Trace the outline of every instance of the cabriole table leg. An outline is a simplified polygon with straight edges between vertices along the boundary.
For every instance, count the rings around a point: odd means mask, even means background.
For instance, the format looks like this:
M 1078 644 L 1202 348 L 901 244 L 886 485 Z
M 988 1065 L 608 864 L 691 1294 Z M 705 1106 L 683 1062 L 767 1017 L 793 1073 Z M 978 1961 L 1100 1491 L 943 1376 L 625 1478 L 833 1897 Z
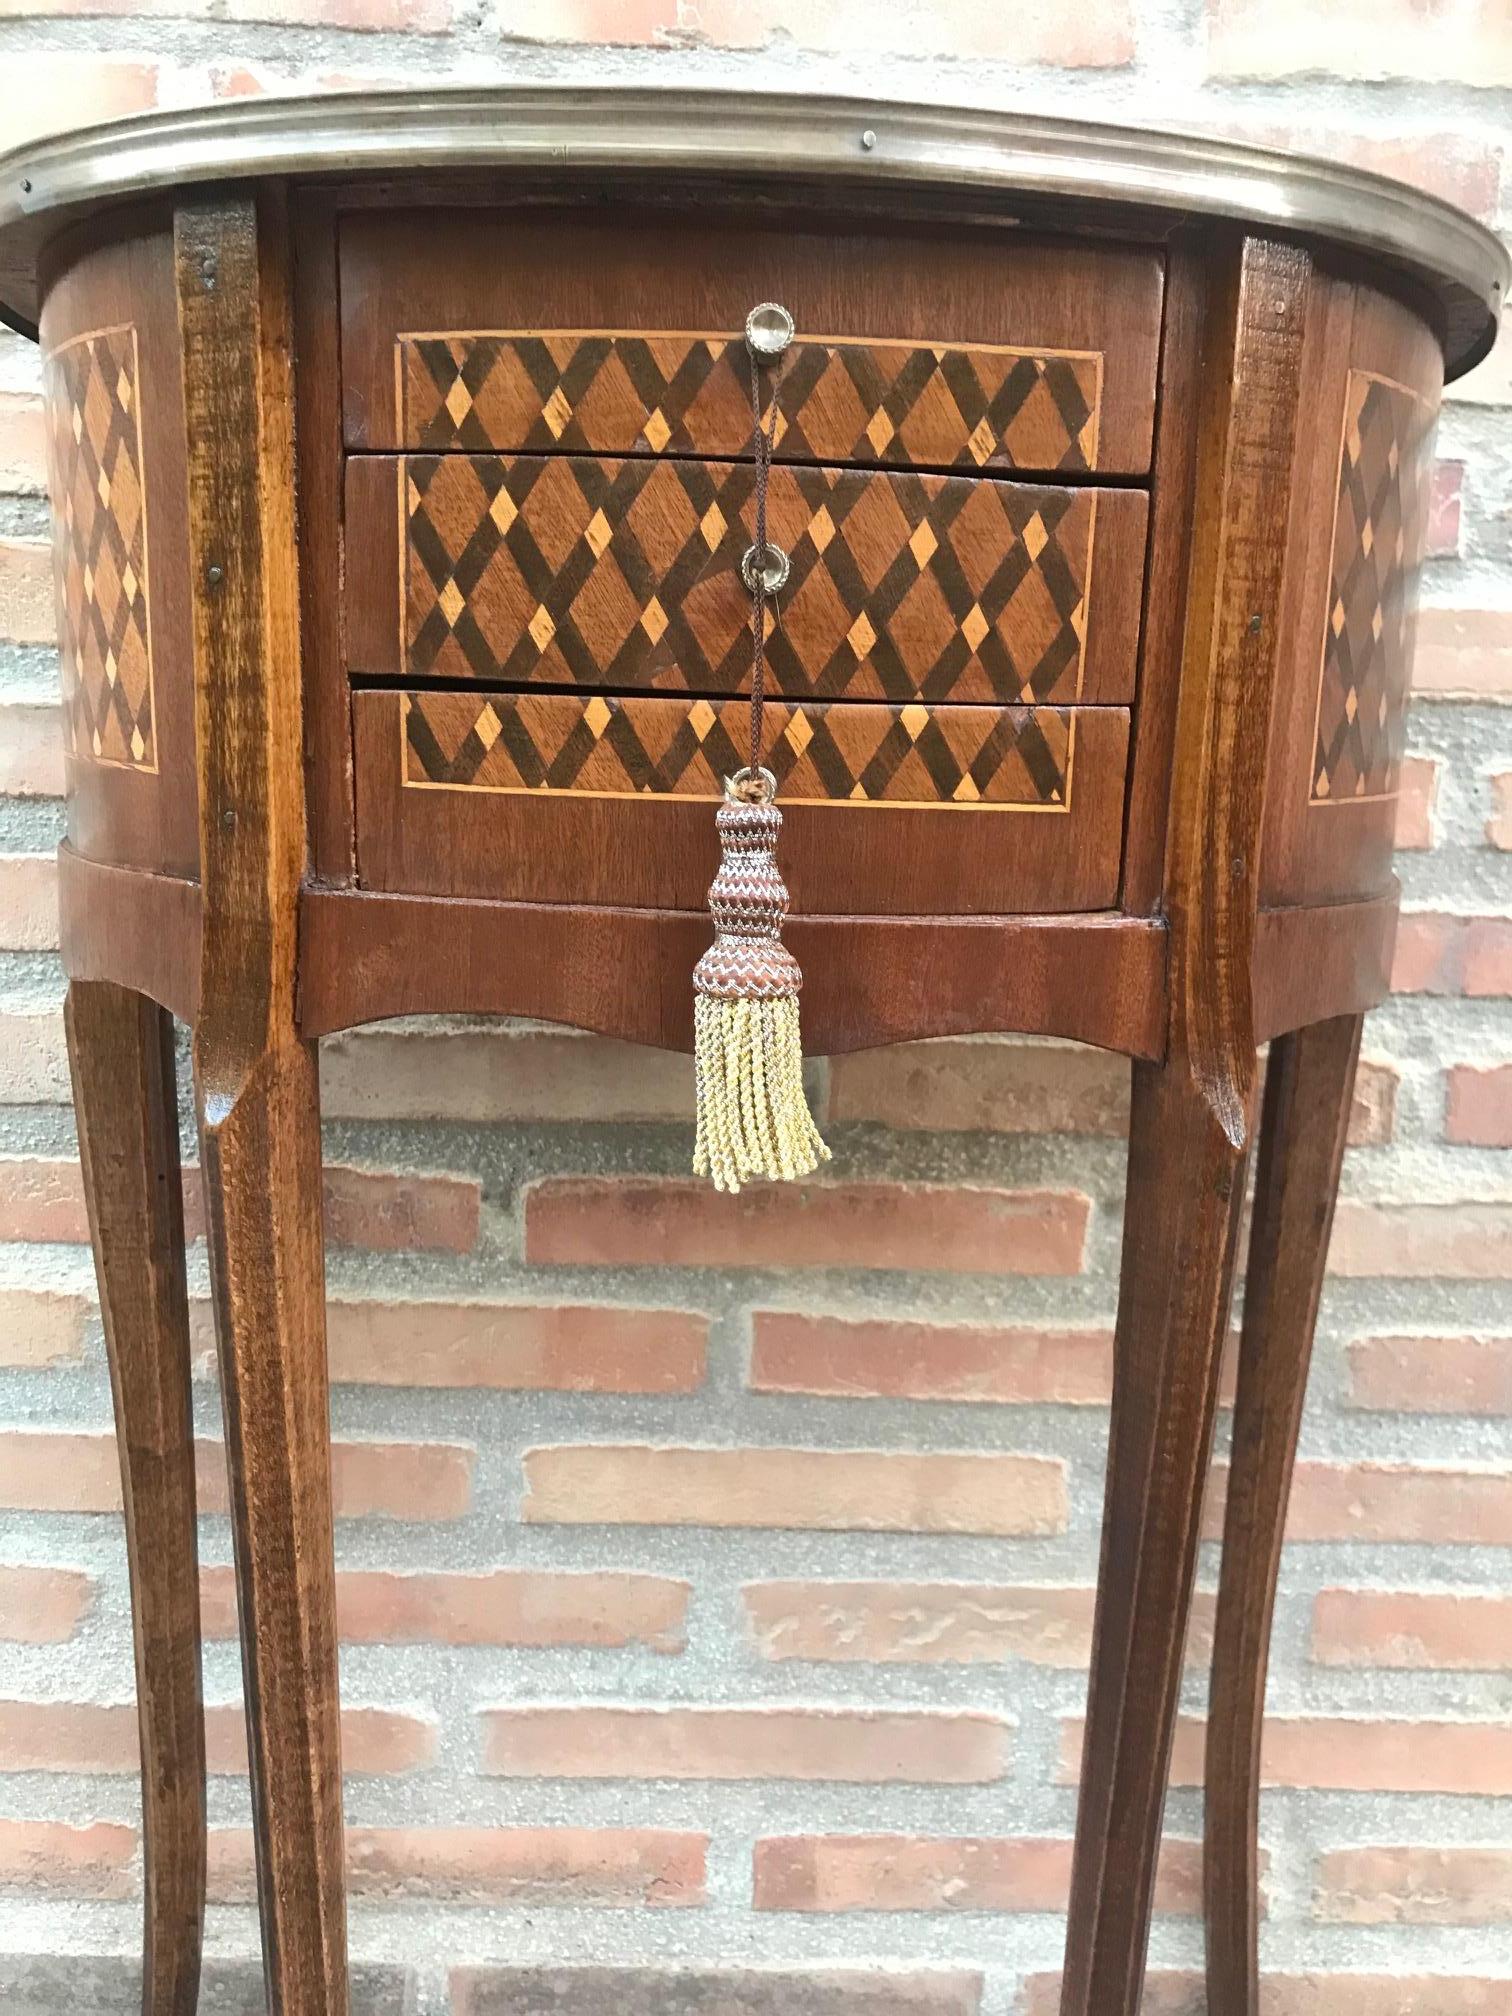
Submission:
M 1247 1280 L 1212 1667 L 1206 1760 L 1205 1893 L 1209 2003 L 1226 2016 L 1255 2016 L 1258 2009 L 1257 1836 L 1261 1738 L 1269 1645 L 1292 1469 L 1351 1105 L 1363 1017 L 1354 1015 L 1324 1021 L 1276 1040 L 1269 1059 Z
M 80 1149 L 114 1401 L 131 1588 L 141 1757 L 144 1875 L 143 2016 L 194 2016 L 198 1997 L 205 1889 L 206 1813 L 190 1358 L 172 1020 L 147 998 L 108 982 L 73 981 L 64 1009 Z

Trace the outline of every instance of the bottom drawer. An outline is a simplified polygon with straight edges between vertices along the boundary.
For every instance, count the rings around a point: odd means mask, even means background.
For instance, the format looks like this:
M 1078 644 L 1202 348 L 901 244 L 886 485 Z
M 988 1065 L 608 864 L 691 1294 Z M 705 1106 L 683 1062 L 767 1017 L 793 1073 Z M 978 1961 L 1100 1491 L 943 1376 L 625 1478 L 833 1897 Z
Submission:
M 435 690 L 354 694 L 359 875 L 367 888 L 416 893 L 682 909 L 701 909 L 718 856 L 712 812 L 724 778 L 745 761 L 750 717 L 746 700 Z M 768 702 L 762 734 L 786 819 L 781 860 L 795 909 L 812 914 L 991 914 L 1107 908 L 1117 901 L 1129 725 L 1127 709 Z

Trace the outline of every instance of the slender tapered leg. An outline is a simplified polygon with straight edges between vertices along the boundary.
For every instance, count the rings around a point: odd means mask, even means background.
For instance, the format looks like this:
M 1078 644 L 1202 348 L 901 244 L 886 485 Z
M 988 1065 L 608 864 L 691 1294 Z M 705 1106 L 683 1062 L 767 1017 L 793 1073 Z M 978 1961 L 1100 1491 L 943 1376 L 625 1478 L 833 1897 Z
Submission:
M 1270 1049 L 1246 1290 L 1210 1692 L 1206 1766 L 1205 1887 L 1209 2005 L 1226 2016 L 1255 2016 L 1258 2009 L 1257 1836 L 1260 1754 L 1268 1654 L 1288 1495 L 1350 1110 L 1363 1017 L 1328 1020 L 1279 1039 Z
M 259 1891 L 269 2007 L 274 2016 L 345 2016 L 347 2005 L 338 1701 L 323 1272 L 318 1084 L 315 1051 L 296 1034 L 296 911 L 305 854 L 296 543 L 294 533 L 288 234 L 278 195 L 208 197 L 175 216 L 176 276 L 184 367 L 203 913 L 200 1000 L 193 1045 L 214 1307 L 225 1412 Z
M 206 1068 L 197 1077 L 213 1296 L 225 1410 L 261 1908 L 270 2005 L 276 2016 L 341 2016 L 345 2009 L 341 1798 L 321 1235 L 318 1094 L 314 1049 L 294 1044 L 264 1057 L 228 1101 Z
M 1236 240 L 1213 266 L 1203 320 L 1196 493 L 1203 501 L 1189 555 L 1164 897 L 1168 939 L 1169 1015 L 1165 1061 L 1134 1065 L 1128 1179 L 1107 1486 L 1060 2016 L 1137 2016 L 1142 1992 L 1154 1880 L 1211 1441 L 1221 1347 L 1227 1329 L 1257 1080 L 1253 988 L 1264 777 L 1284 587 L 1286 510 L 1300 414 L 1301 363 L 1311 280 L 1306 253 L 1258 240 Z
M 138 994 L 106 982 L 73 982 L 64 1009 L 80 1148 L 116 1417 L 132 1604 L 141 1757 L 144 1869 L 143 2016 L 194 2016 L 198 1995 L 205 1891 L 206 1821 L 191 1384 L 172 1023 L 165 1011 Z
M 1062 2008 L 1082 2016 L 1132 2016 L 1138 2006 L 1214 1415 L 1218 1367 L 1229 1315 L 1246 1158 L 1179 1067 L 1136 1065 L 1103 1535 Z

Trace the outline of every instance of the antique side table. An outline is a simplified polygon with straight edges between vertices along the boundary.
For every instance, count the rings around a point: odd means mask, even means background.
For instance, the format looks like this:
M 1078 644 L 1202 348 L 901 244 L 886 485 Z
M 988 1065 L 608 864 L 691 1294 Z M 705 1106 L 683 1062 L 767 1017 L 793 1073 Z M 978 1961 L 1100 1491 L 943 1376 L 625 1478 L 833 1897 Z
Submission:
M 190 1023 L 231 1478 L 269 2005 L 288 2016 L 347 2008 L 315 1037 L 375 1018 L 432 1010 L 525 1014 L 687 1050 L 720 776 L 745 732 L 752 460 L 742 333 L 751 306 L 776 299 L 796 320 L 769 503 L 792 573 L 770 649 L 769 760 L 781 781 L 807 1044 L 816 1054 L 958 1031 L 1047 1031 L 1128 1055 L 1133 1103 L 1114 1406 L 1062 2016 L 1130 2016 L 1138 2006 L 1182 1649 L 1255 1110 L 1257 1045 L 1270 1039 L 1212 1679 L 1206 1845 L 1211 2008 L 1254 2012 L 1257 1749 L 1282 1521 L 1363 1013 L 1385 994 L 1397 899 L 1390 858 L 1433 427 L 1441 385 L 1490 348 L 1508 268 L 1497 241 L 1445 205 L 1355 171 L 1223 145 L 979 113 L 745 95 L 517 90 L 230 105 L 61 138 L 0 162 L 0 312 L 45 348 L 70 801 L 60 889 L 72 1070 L 125 1478 L 143 1756 L 147 2012 L 185 2016 L 196 2002 L 205 1850 L 189 1381 L 171 1017 Z

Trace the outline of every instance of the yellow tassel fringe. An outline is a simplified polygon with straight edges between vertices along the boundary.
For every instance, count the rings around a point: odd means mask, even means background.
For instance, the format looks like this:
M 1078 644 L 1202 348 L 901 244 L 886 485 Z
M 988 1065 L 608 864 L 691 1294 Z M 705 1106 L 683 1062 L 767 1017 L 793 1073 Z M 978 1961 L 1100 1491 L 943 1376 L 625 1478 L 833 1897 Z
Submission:
M 745 1179 L 791 1179 L 807 1175 L 830 1156 L 809 1110 L 803 1083 L 798 1000 L 794 996 L 760 999 L 730 999 L 699 995 L 695 1002 L 695 1057 L 697 1124 L 694 1173 L 711 1177 L 717 1189 L 737 1194 Z

